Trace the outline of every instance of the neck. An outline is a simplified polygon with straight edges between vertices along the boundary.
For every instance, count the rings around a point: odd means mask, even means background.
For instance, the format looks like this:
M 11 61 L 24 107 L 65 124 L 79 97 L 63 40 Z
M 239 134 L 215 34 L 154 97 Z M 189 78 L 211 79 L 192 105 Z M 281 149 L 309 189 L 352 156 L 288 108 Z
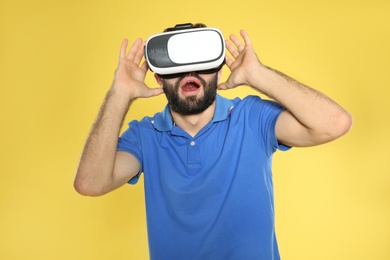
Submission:
M 171 115 L 174 122 L 174 123 L 193 137 L 195 137 L 198 132 L 206 125 L 211 121 L 214 115 L 215 108 L 216 104 L 215 100 L 206 110 L 201 113 L 192 115 L 182 115 L 173 111 L 171 111 Z

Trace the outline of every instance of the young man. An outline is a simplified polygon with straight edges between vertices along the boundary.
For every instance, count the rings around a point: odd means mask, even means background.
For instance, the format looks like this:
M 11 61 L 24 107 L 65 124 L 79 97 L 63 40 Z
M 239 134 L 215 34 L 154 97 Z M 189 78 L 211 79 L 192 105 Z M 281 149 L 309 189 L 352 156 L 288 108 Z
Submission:
M 126 54 L 128 40 L 123 41 L 120 52 L 119 62 L 112 87 L 108 92 L 84 148 L 75 180 L 75 188 L 80 194 L 92 196 L 102 195 L 128 183 L 136 183 L 140 174 L 144 172 L 144 179 L 150 254 L 151 259 L 280 259 L 274 229 L 274 205 L 271 167 L 272 155 L 277 149 L 286 150 L 293 146 L 304 147 L 317 145 L 331 141 L 347 133 L 352 123 L 351 117 L 343 108 L 321 93 L 300 83 L 281 73 L 265 66 L 258 60 L 247 33 L 241 30 L 243 41 L 233 35 L 226 42 L 226 47 L 232 57 L 226 56 L 225 62 L 231 72 L 226 82 L 220 84 L 221 71 L 210 73 L 205 71 L 189 72 L 173 77 L 155 74 L 156 79 L 161 88 L 150 88 L 143 82 L 149 67 L 146 62 L 141 63 L 144 53 L 144 43 L 138 38 Z M 167 96 L 168 105 L 162 112 L 138 121 L 130 122 L 129 127 L 118 140 L 121 125 L 133 101 L 139 98 L 149 98 L 163 93 Z M 229 100 L 218 95 L 217 89 L 230 89 L 242 85 L 248 85 L 276 101 L 269 101 L 253 96 L 240 99 Z

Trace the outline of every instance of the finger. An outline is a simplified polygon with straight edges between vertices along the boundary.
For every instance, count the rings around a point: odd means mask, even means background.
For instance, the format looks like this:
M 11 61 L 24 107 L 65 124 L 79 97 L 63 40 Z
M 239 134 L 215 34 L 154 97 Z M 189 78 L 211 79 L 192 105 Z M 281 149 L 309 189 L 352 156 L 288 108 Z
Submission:
M 133 44 L 131 48 L 130 49 L 130 50 L 127 55 L 127 58 L 131 60 L 134 60 L 136 54 L 139 49 L 139 48 L 143 41 L 141 40 L 143 39 L 138 38 Z
M 240 34 L 244 40 L 245 44 L 245 45 L 249 46 L 247 45 L 252 45 L 249 35 L 247 34 L 245 30 L 241 29 L 243 30 L 240 30 Z
M 230 41 L 226 41 L 226 47 L 232 56 L 235 58 L 239 55 L 239 51 L 236 48 Z
M 128 40 L 126 39 L 125 38 L 122 42 L 120 50 L 120 53 L 119 58 L 121 59 L 126 57 L 126 51 L 128 43 Z
M 148 97 L 158 96 L 159 95 L 164 93 L 164 92 L 163 88 L 150 88 L 148 92 Z
M 217 87 L 218 90 L 227 90 L 231 88 L 229 81 L 229 78 L 228 80 L 224 82 L 219 84 Z
M 140 64 L 141 61 L 144 55 L 144 50 L 145 42 L 143 42 L 139 47 L 135 55 L 134 61 L 136 64 Z
M 229 68 L 230 69 L 232 63 L 234 62 L 233 59 L 232 59 L 228 56 L 226 56 L 225 59 L 225 63 Z
M 145 71 L 147 71 L 149 67 L 147 62 L 145 61 L 144 60 L 141 66 L 141 70 L 142 69 Z
M 239 40 L 237 36 L 233 35 L 231 35 L 230 38 L 231 40 L 235 45 L 239 52 L 241 52 L 245 47 L 245 45 Z
M 219 85 L 218 83 L 217 89 L 220 90 L 226 90 L 226 88 L 225 83 L 220 83 Z

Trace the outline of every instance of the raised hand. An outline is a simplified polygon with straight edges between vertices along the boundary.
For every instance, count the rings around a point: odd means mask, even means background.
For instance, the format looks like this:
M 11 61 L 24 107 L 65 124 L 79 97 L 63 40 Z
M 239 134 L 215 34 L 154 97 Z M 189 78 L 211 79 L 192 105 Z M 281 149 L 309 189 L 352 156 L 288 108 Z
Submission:
M 230 68 L 231 73 L 226 82 L 219 84 L 218 89 L 229 89 L 234 88 L 240 85 L 247 85 L 252 86 L 251 79 L 253 78 L 252 73 L 255 73 L 262 65 L 259 60 L 254 50 L 250 39 L 247 33 L 241 29 L 240 34 L 244 40 L 244 44 L 236 35 L 230 35 L 230 41 L 226 40 L 226 47 L 229 52 L 233 58 L 226 56 L 226 65 Z
M 145 79 L 148 68 L 146 61 L 141 62 L 144 54 L 144 44 L 142 39 L 137 39 L 134 43 L 130 49 L 128 53 L 126 53 L 127 48 L 128 44 L 128 40 L 126 38 L 122 43 L 120 51 L 118 66 L 116 70 L 115 75 L 113 87 L 118 88 L 122 91 L 125 91 L 132 99 L 141 98 L 145 98 L 155 96 L 163 93 L 163 88 L 150 88 L 144 83 Z

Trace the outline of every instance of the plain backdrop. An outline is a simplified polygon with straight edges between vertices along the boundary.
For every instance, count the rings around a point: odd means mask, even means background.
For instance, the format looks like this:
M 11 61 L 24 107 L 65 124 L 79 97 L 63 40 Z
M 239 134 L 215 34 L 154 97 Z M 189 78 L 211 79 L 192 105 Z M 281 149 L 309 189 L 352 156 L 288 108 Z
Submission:
M 0 0 L 0 259 L 148 259 L 148 252 L 143 191 L 143 179 L 135 186 L 126 185 L 108 195 L 96 198 L 82 197 L 73 190 L 73 179 L 84 142 L 103 99 L 112 82 L 121 42 L 126 37 L 132 43 L 137 37 L 146 38 L 178 23 L 202 22 L 221 29 L 226 38 L 244 27 L 250 36 L 261 61 L 328 95 L 344 107 L 353 115 L 354 123 L 350 133 L 332 143 L 311 148 L 295 148 L 287 152 L 276 152 L 274 159 L 274 178 L 276 205 L 276 228 L 282 258 L 288 260 L 343 260 L 390 259 L 390 205 L 389 110 L 390 6 L 389 0 L 334 1 L 284 0 L 275 1 L 247 0 L 229 2 L 220 0 L 187 2 L 170 0 L 163 1 L 31 0 Z M 166 100 L 164 95 L 150 99 L 136 101 L 126 118 L 126 122 L 163 110 Z M 245 86 L 219 93 L 227 97 L 244 96 L 257 93 Z M 146 81 L 150 87 L 157 87 L 152 73 L 148 73 Z M 223 80 L 230 73 L 225 66 Z

